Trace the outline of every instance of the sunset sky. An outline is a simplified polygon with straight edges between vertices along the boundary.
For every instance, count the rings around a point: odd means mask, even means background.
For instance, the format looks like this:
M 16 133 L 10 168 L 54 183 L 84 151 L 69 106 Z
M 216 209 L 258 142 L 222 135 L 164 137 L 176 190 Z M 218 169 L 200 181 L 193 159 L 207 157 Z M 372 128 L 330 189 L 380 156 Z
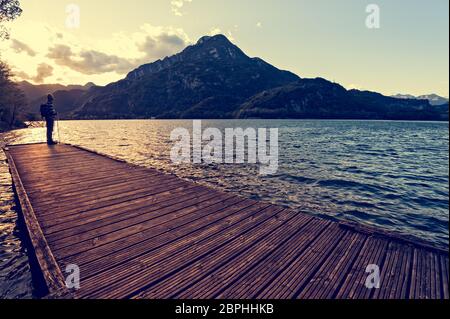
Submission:
M 374 90 L 385 94 L 406 93 L 417 95 L 432 93 L 448 96 L 449 78 L 449 39 L 448 0 L 276 0 L 95 0 L 21 0 L 24 14 L 10 25 L 11 40 L 0 42 L 0 57 L 11 65 L 19 80 L 24 79 L 34 83 L 82 84 L 92 82 L 102 85 L 121 79 L 135 67 L 181 51 L 185 46 L 195 43 L 199 37 L 208 34 L 223 33 L 250 56 L 258 56 L 281 69 L 287 69 L 303 77 L 322 77 L 338 82 L 346 87 Z M 380 7 L 380 29 L 366 28 L 366 5 L 374 3 Z M 67 24 L 69 14 L 65 11 L 70 3 L 80 7 L 80 25 Z

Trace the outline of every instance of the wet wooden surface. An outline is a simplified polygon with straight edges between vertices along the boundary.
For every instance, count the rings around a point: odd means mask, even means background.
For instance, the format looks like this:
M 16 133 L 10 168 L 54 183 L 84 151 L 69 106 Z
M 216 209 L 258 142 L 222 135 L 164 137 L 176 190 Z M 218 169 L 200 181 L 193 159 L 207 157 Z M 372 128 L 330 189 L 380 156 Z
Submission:
M 310 298 L 381 298 L 385 299 L 414 298 L 448 299 L 448 252 L 401 239 L 397 237 L 357 228 L 318 218 L 277 206 L 240 197 L 212 189 L 151 169 L 138 167 L 69 145 L 30 144 L 10 146 L 6 151 L 18 196 L 42 272 L 51 291 L 63 290 L 67 264 L 80 267 L 81 283 L 80 290 L 71 290 L 68 296 L 76 298 L 265 298 L 275 299 Z M 376 264 L 380 270 L 380 289 L 367 289 L 367 265 Z

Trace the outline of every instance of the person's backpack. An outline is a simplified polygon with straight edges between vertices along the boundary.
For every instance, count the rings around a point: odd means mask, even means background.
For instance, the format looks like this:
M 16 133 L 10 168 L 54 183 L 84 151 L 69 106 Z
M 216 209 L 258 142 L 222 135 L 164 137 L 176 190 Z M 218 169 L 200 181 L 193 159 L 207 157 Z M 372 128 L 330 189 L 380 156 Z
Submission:
M 45 118 L 52 117 L 56 115 L 56 113 L 54 109 L 53 110 L 53 105 L 46 104 L 42 104 L 40 107 L 41 116 Z

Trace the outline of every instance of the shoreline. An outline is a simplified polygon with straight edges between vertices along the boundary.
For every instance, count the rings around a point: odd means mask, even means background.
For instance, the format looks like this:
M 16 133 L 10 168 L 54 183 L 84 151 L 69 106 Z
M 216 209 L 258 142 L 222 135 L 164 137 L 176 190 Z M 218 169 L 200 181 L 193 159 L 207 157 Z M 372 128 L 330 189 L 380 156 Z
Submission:
M 13 190 L 13 182 L 9 170 L 9 166 L 6 160 L 6 154 L 0 146 L 0 226 L 1 226 L 0 239 L 0 276 L 0 299 L 3 298 L 13 299 L 22 298 L 30 299 L 35 297 L 35 288 L 30 257 L 27 252 L 30 248 L 26 238 L 26 228 L 21 217 L 16 197 Z M 0 145 L 1 147 L 3 142 L 2 133 L 0 133 Z M 7 270 L 14 264 L 14 269 L 10 271 Z
M 60 121 L 131 121 L 191 121 L 195 120 L 210 121 L 275 121 L 327 121 L 334 122 L 338 121 L 347 122 L 353 121 L 360 122 L 388 122 L 399 123 L 403 122 L 420 123 L 450 123 L 449 120 L 416 120 L 398 119 L 400 120 L 392 119 L 378 119 L 356 118 L 355 119 L 349 118 L 97 118 L 84 118 L 76 119 L 66 118 L 62 118 L 57 120 Z M 30 123 L 37 122 L 44 122 L 42 121 L 29 121 Z

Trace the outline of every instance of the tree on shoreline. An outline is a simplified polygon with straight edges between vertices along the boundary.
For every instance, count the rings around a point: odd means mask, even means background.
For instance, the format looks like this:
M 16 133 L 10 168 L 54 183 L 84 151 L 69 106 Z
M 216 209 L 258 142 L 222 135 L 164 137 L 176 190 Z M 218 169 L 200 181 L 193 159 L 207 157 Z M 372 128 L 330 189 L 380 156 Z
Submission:
M 24 110 L 26 104 L 26 100 L 23 93 L 12 80 L 13 75 L 9 66 L 4 62 L 0 60 L 0 131 L 16 127 L 23 126 L 22 122 Z M 9 38 L 9 33 L 5 26 L 1 23 L 12 21 L 23 13 L 18 0 L 0 0 L 0 40 L 5 40 Z
M 11 21 L 15 19 L 22 14 L 22 10 L 20 7 L 20 2 L 17 0 L 0 0 L 0 39 L 8 39 L 9 37 L 9 33 L 5 26 L 1 25 L 1 23 Z
M 8 65 L 0 60 L 0 131 L 16 127 L 22 126 L 23 115 L 26 103 L 25 97 L 23 93 L 12 80 L 12 74 Z

